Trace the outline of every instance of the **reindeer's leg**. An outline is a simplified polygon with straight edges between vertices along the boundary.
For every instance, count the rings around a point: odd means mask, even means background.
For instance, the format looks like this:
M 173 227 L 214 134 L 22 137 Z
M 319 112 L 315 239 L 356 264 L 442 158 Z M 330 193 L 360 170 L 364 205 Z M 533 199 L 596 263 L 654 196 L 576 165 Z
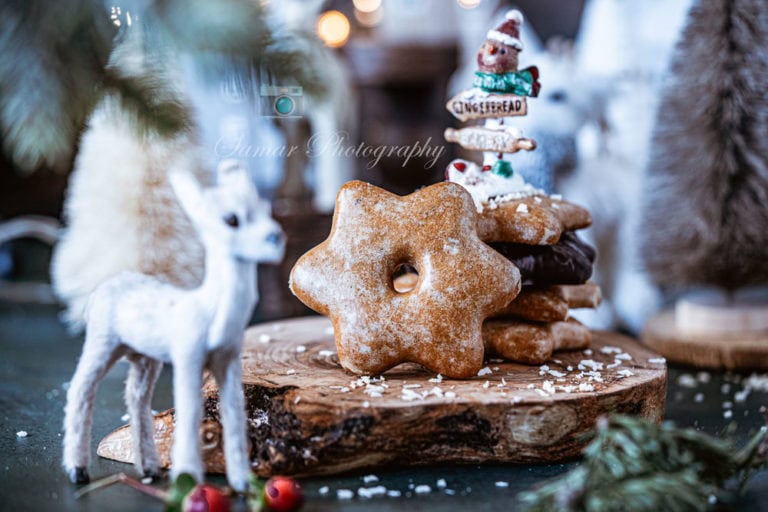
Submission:
M 69 386 L 65 410 L 63 467 L 73 483 L 87 483 L 89 479 L 87 469 L 90 459 L 91 430 L 93 418 L 93 405 L 98 385 L 110 368 L 122 355 L 118 342 L 104 330 L 89 326 L 81 357 Z
M 159 471 L 159 461 L 154 440 L 153 417 L 151 413 L 151 403 L 155 384 L 162 368 L 162 363 L 147 357 L 136 356 L 131 358 L 131 365 L 126 385 L 126 403 L 131 420 L 132 443 L 134 448 L 134 463 L 138 471 L 145 476 L 157 476 Z
M 173 358 L 173 373 L 175 420 L 174 440 L 172 448 L 172 456 L 171 477 L 175 480 L 179 474 L 188 473 L 192 475 L 197 482 L 202 482 L 203 478 L 200 431 L 202 419 L 202 375 L 205 355 L 201 350 L 199 354 L 184 354 Z
M 235 354 L 215 354 L 211 362 L 211 367 L 219 387 L 219 407 L 220 415 L 223 426 L 223 436 L 226 466 L 228 482 L 233 489 L 239 492 L 246 491 L 249 469 L 249 457 L 246 433 L 246 420 L 240 354 L 238 350 Z

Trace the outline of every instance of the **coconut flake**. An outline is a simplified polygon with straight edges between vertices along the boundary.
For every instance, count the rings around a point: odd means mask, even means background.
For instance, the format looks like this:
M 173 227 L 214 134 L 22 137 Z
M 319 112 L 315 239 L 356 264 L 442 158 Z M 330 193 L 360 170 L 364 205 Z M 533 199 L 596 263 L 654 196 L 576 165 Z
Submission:
M 481 377 L 487 375 L 492 374 L 492 370 L 488 367 L 483 367 L 477 374 L 477 376 Z
M 349 500 L 353 498 L 355 494 L 352 490 L 346 489 L 339 489 L 336 491 L 337 497 L 340 500 Z
M 375 496 L 386 495 L 387 491 L 386 487 L 380 485 L 375 487 L 366 488 L 362 487 L 358 489 L 358 496 L 365 499 L 369 499 Z

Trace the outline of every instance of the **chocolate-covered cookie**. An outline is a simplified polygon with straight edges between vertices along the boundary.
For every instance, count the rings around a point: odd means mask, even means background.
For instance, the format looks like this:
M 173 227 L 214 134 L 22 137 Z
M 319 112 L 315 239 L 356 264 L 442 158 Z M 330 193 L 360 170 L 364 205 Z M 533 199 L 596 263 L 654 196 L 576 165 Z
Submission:
M 564 231 L 558 242 L 552 245 L 533 245 L 501 242 L 489 244 L 496 250 L 512 262 L 520 271 L 524 286 L 544 286 L 560 284 L 584 284 L 591 276 L 596 253 L 594 248 L 582 240 L 572 231 Z

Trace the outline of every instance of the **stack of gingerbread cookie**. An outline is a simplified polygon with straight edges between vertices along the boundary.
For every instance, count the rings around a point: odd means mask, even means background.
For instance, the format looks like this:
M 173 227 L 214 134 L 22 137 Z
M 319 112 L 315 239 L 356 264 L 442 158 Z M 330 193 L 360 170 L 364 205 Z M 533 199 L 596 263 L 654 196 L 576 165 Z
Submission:
M 600 300 L 600 289 L 587 281 L 591 275 L 595 251 L 576 236 L 575 230 L 586 228 L 592 223 L 589 212 L 556 196 L 551 196 L 527 183 L 513 168 L 510 156 L 521 149 L 535 150 L 535 143 L 513 127 L 514 117 L 527 115 L 527 97 L 535 97 L 539 91 L 538 70 L 534 67 L 518 71 L 518 54 L 523 48 L 519 35 L 522 15 L 514 10 L 507 13 L 502 24 L 487 33 L 487 39 L 478 52 L 474 87 L 461 93 L 448 102 L 447 108 L 458 120 L 485 119 L 484 125 L 446 130 L 446 140 L 460 144 L 464 149 L 484 151 L 483 166 L 464 160 L 454 160 L 446 170 L 446 179 L 463 185 L 472 195 L 479 214 L 478 236 L 516 265 L 521 273 L 523 288 L 519 296 L 484 323 L 483 332 L 485 350 L 519 362 L 542 363 L 558 348 L 587 348 L 591 337 L 589 330 L 568 316 L 571 308 L 596 307 Z
M 589 282 L 595 257 L 594 249 L 579 239 L 574 230 L 586 228 L 591 222 L 587 211 L 571 203 L 546 196 L 535 195 L 502 203 L 493 210 L 481 212 L 480 225 L 489 229 L 481 235 L 495 249 L 516 265 L 521 274 L 523 288 L 518 296 L 484 323 L 483 336 L 486 350 L 511 360 L 533 364 L 544 363 L 556 349 L 586 349 L 591 341 L 591 332 L 568 314 L 572 308 L 594 308 L 599 305 L 601 294 L 598 286 Z M 514 223 L 515 228 L 511 230 L 504 227 Z

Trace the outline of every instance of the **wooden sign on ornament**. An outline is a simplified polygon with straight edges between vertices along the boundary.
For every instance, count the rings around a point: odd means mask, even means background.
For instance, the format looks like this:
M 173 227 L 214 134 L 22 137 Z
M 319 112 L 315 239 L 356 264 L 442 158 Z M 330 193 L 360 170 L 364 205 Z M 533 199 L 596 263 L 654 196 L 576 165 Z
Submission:
M 479 376 L 464 380 L 446 380 L 414 364 L 403 364 L 385 373 L 382 378 L 362 378 L 345 372 L 338 363 L 331 326 L 325 317 L 308 317 L 258 325 L 247 330 L 243 356 L 244 383 L 253 469 L 260 475 L 325 475 L 385 465 L 407 466 L 440 463 L 511 463 L 554 462 L 578 455 L 587 442 L 583 435 L 592 429 L 598 416 L 611 412 L 629 413 L 660 421 L 664 411 L 666 378 L 665 361 L 630 339 L 614 333 L 595 332 L 591 351 L 559 352 L 543 367 L 490 360 Z M 218 397 L 215 385 L 209 379 L 205 386 L 205 417 L 201 434 L 207 472 L 224 472 L 221 425 L 218 420 Z M 126 462 L 132 461 L 133 450 L 129 428 L 123 426 L 100 441 L 98 455 Z M 155 437 L 163 466 L 168 467 L 173 433 L 173 410 L 155 416 Z
M 448 101 L 446 108 L 454 117 L 463 122 L 468 120 L 486 118 L 495 118 L 515 116 L 525 116 L 527 112 L 527 97 L 510 94 L 487 93 L 474 89 L 460 92 Z
M 469 127 L 460 129 L 447 128 L 444 133 L 444 137 L 446 141 L 460 144 L 463 148 L 471 150 L 500 152 L 507 153 L 515 153 L 521 150 L 533 151 L 536 147 L 536 143 L 533 139 L 517 137 L 516 135 L 508 131 L 479 127 Z

